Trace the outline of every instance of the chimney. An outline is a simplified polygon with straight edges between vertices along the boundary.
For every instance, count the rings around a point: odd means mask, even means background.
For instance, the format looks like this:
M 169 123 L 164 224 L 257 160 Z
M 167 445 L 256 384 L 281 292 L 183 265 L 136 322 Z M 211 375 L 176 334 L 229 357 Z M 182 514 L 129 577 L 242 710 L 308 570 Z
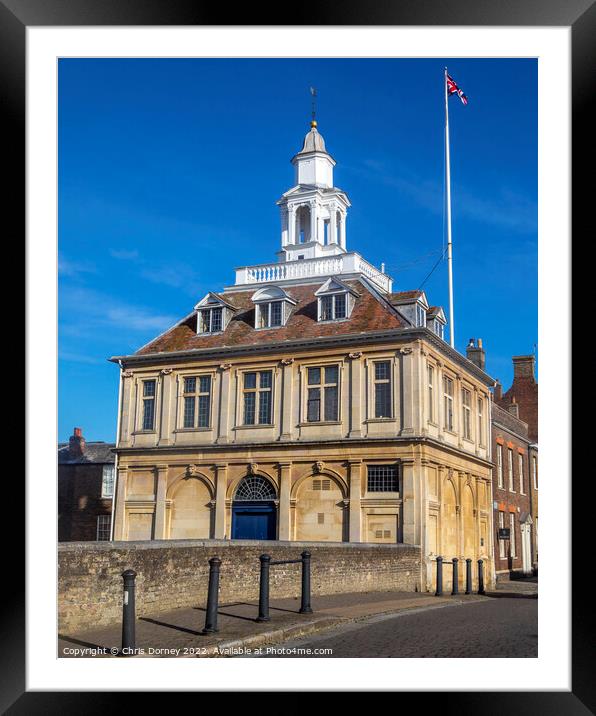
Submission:
M 468 359 L 483 371 L 485 368 L 485 352 L 482 345 L 482 339 L 470 338 L 469 342 L 466 348 L 466 354 Z
M 508 411 L 509 412 L 517 418 L 519 418 L 519 406 L 516 401 L 515 397 L 512 398 L 512 403 L 507 407 Z
M 76 426 L 73 431 L 73 435 L 69 439 L 69 451 L 72 456 L 82 456 L 85 450 L 85 439 L 82 434 L 82 429 Z
M 494 399 L 497 403 L 501 401 L 503 392 L 502 389 L 502 385 L 500 381 L 498 380 L 497 379 L 494 388 Z
M 518 378 L 530 378 L 535 379 L 535 355 L 525 355 L 523 356 L 516 356 L 512 357 L 514 370 L 514 380 Z

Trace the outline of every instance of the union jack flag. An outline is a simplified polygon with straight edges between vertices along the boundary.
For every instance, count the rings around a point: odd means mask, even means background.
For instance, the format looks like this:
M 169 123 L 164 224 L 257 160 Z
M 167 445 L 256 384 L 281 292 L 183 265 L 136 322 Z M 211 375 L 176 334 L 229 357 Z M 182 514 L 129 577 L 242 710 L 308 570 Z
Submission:
M 447 87 L 448 95 L 457 94 L 464 105 L 467 105 L 468 101 L 467 97 L 459 87 L 453 79 L 448 74 L 446 79 L 447 83 Z

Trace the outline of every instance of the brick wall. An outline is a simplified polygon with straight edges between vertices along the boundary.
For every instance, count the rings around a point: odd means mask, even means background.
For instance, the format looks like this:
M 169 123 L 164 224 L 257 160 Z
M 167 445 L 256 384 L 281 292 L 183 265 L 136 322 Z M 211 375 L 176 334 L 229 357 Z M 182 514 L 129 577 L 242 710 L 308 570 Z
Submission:
M 97 519 L 99 515 L 110 515 L 112 499 L 101 498 L 103 464 L 93 463 L 89 464 L 58 465 L 58 541 L 71 541 L 96 540 L 97 534 Z
M 136 607 L 138 616 L 153 614 L 184 607 L 205 605 L 208 579 L 208 559 L 217 555 L 222 559 L 220 585 L 220 604 L 240 600 L 258 599 L 259 555 L 266 552 L 275 560 L 299 558 L 301 551 L 308 549 L 312 554 L 311 585 L 312 595 L 390 590 L 415 591 L 420 590 L 420 547 L 407 545 L 304 543 L 201 540 L 173 541 L 85 543 L 65 543 L 58 546 L 59 576 L 58 610 L 60 634 L 72 634 L 91 628 L 117 623 L 121 620 L 122 579 L 121 574 L 126 568 L 137 571 Z M 300 564 L 271 567 L 271 598 L 300 596 Z

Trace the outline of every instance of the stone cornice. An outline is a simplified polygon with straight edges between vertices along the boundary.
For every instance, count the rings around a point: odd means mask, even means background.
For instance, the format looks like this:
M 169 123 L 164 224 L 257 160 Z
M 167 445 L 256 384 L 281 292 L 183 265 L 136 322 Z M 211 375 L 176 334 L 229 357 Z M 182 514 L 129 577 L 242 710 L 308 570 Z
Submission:
M 260 355 L 283 352 L 287 354 L 289 347 L 294 352 L 299 349 L 320 349 L 355 345 L 364 345 L 399 342 L 409 342 L 422 339 L 432 344 L 433 348 L 444 355 L 487 386 L 493 386 L 496 381 L 427 328 L 403 328 L 359 334 L 319 337 L 315 339 L 303 338 L 267 344 L 263 343 L 249 345 L 206 348 L 164 353 L 156 353 L 140 355 L 114 356 L 108 360 L 116 363 L 121 361 L 128 366 L 137 365 L 149 365 L 196 360 L 209 359 L 216 360 L 225 356 L 255 354 Z

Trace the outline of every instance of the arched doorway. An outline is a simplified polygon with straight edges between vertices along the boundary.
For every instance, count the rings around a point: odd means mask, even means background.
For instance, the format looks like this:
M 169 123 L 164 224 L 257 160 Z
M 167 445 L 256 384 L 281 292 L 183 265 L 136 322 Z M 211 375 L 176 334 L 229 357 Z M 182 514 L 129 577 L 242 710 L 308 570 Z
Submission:
M 234 495 L 232 507 L 232 539 L 272 540 L 276 538 L 277 513 L 276 504 L 276 490 L 270 481 L 260 475 L 249 475 L 241 480 Z
M 180 481 L 176 487 L 171 497 L 172 501 L 171 511 L 170 534 L 170 539 L 208 539 L 211 535 L 212 510 L 210 503 L 212 498 L 209 488 L 202 479 L 191 477 Z

